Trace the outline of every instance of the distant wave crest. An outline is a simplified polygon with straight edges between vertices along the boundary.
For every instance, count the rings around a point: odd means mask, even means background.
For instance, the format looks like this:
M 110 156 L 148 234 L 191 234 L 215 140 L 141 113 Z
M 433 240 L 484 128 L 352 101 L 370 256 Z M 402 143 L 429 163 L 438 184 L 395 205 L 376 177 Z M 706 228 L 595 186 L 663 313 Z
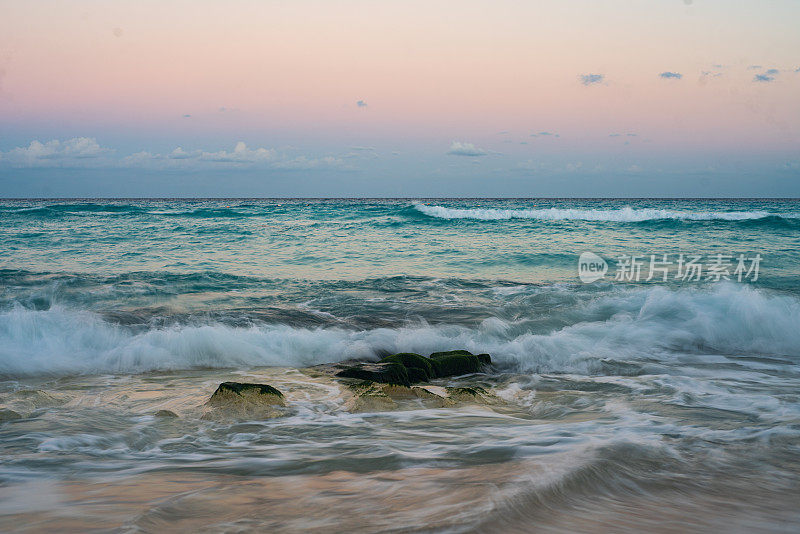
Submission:
M 503 220 L 513 219 L 568 220 L 626 222 L 640 222 L 654 220 L 717 220 L 732 221 L 753 220 L 774 217 L 795 219 L 800 218 L 800 213 L 780 214 L 763 211 L 695 212 L 626 207 L 612 210 L 590 209 L 564 209 L 558 208 L 519 210 L 482 208 L 465 209 L 451 208 L 437 205 L 415 204 L 415 209 L 422 213 L 431 217 L 446 219 Z

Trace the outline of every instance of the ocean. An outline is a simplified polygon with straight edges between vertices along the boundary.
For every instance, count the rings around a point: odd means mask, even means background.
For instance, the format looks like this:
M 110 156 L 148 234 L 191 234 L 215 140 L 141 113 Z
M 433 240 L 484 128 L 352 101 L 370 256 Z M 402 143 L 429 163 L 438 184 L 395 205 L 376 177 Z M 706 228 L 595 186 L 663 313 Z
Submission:
M 81 200 L 0 200 L 0 529 L 149 532 L 167 529 L 226 531 L 641 532 L 732 531 L 797 532 L 800 522 L 800 200 L 531 199 L 85 199 Z M 457 349 L 492 355 L 491 371 L 439 381 L 434 386 L 481 385 L 497 401 L 488 405 L 414 406 L 382 411 L 350 411 L 341 386 L 306 371 L 310 366 L 402 352 L 428 353 Z M 269 383 L 284 392 L 288 404 L 280 417 L 256 420 L 202 418 L 202 406 L 221 381 Z M 169 410 L 179 417 L 154 417 L 157 410 Z M 589 270 L 578 259 L 589 257 L 597 264 Z

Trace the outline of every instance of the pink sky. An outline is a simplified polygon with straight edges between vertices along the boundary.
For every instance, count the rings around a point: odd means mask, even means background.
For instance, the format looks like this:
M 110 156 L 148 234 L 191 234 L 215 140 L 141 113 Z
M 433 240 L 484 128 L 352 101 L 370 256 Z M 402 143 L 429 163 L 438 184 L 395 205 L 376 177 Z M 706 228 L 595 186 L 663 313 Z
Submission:
M 5 123 L 0 151 L 28 145 L 29 141 L 89 137 L 103 144 L 124 136 L 127 146 L 114 148 L 119 153 L 187 145 L 202 136 L 207 150 L 229 149 L 241 140 L 273 146 L 306 144 L 335 151 L 338 140 L 444 154 L 453 141 L 473 143 L 489 152 L 504 152 L 516 162 L 532 157 L 530 133 L 545 131 L 559 134 L 558 142 L 545 146 L 549 154 L 600 153 L 616 142 L 609 135 L 634 132 L 643 152 L 790 154 L 800 149 L 800 34 L 800 3 L 793 1 L 668 0 L 462 1 L 171 1 L 5 1 L 0 9 L 0 122 Z M 600 82 L 583 85 L 580 75 L 603 75 Z M 681 78 L 661 78 L 663 72 L 679 73 Z M 163 147 L 150 146 L 155 138 Z

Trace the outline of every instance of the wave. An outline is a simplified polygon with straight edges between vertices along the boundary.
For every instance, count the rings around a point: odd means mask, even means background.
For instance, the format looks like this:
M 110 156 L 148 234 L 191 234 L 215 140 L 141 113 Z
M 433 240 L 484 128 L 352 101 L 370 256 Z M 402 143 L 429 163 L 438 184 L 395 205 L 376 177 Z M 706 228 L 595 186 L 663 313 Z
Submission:
M 625 366 L 642 369 L 703 362 L 706 355 L 777 355 L 774 361 L 795 364 L 800 350 L 800 299 L 794 296 L 772 293 L 733 284 L 720 284 L 710 289 L 620 288 L 583 304 L 580 311 L 571 310 L 571 324 L 542 333 L 520 332 L 510 323 L 491 316 L 477 326 L 416 324 L 398 328 L 349 329 L 339 328 L 299 328 L 276 323 L 239 327 L 216 323 L 201 325 L 176 325 L 138 330 L 105 321 L 97 313 L 54 306 L 46 310 L 33 310 L 17 306 L 0 314 L 0 375 L 8 376 L 116 373 L 134 373 L 158 370 L 268 366 L 300 367 L 352 358 L 374 358 L 382 352 L 412 351 L 422 353 L 459 348 L 491 353 L 500 367 L 526 373 L 619 373 Z
M 481 208 L 467 209 L 449 208 L 437 205 L 415 204 L 414 209 L 430 217 L 445 219 L 504 220 L 513 219 L 533 219 L 554 221 L 569 220 L 623 222 L 640 222 L 654 220 L 690 220 L 701 221 L 708 220 L 739 221 L 778 218 L 799 219 L 800 213 L 774 213 L 763 211 L 734 211 L 696 212 L 627 207 L 611 210 L 589 209 L 563 209 L 559 208 L 537 209 L 499 209 Z

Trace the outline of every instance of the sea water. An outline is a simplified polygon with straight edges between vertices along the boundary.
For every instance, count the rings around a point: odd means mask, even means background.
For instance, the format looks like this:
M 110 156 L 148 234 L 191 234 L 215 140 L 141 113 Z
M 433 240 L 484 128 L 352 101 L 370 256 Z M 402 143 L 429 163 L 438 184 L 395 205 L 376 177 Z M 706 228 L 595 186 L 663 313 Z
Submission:
M 0 408 L 17 416 L 0 424 L 0 529 L 241 530 L 316 531 L 661 531 L 710 530 L 796 532 L 800 525 L 800 202 L 788 200 L 342 199 L 115 200 L 0 200 Z M 497 405 L 355 413 L 345 409 L 339 387 L 302 371 L 309 366 L 351 359 L 374 359 L 391 352 L 429 353 L 453 348 L 492 354 L 494 371 L 448 382 L 481 385 L 503 401 Z M 197 410 L 224 380 L 267 382 L 285 393 L 288 406 L 284 417 L 257 421 L 201 419 Z M 578 258 L 589 251 L 608 263 L 606 274 L 590 284 L 580 281 Z M 692 257 L 704 267 L 696 278 L 680 272 Z M 153 417 L 161 408 L 176 412 L 178 419 Z M 624 271 L 634 257 L 642 271 Z M 708 265 L 726 264 L 718 277 Z M 668 266 L 650 273 L 654 261 Z M 740 259 L 749 271 L 735 273 Z

